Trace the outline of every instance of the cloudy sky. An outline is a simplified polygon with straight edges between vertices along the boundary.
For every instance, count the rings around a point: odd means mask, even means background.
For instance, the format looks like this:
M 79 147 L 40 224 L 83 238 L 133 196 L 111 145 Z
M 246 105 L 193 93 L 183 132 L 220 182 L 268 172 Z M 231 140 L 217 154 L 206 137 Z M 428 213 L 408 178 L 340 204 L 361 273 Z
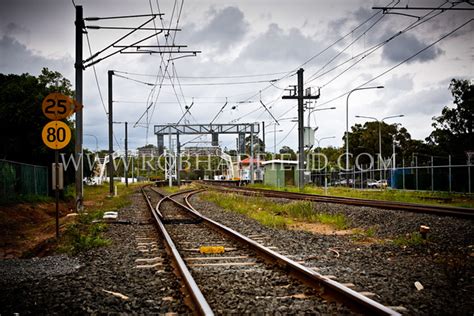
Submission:
M 149 45 L 164 44 L 188 45 L 183 49 L 203 51 L 195 57 L 187 57 L 169 61 L 169 55 L 117 54 L 96 64 L 97 83 L 92 66 L 84 71 L 84 146 L 95 150 L 95 135 L 101 148 L 107 148 L 107 119 L 103 102 L 107 105 L 107 71 L 111 70 L 136 81 L 114 76 L 114 121 L 129 121 L 130 149 L 156 142 L 152 125 L 176 122 L 180 119 L 186 106 L 194 105 L 183 121 L 191 123 L 209 123 L 228 100 L 227 105 L 214 122 L 223 123 L 272 122 L 272 118 L 261 105 L 261 100 L 277 118 L 283 119 L 277 128 L 277 148 L 286 145 L 297 148 L 297 128 L 290 118 L 296 116 L 296 101 L 281 99 L 285 88 L 296 83 L 295 70 L 304 68 L 305 87 L 320 88 L 321 96 L 315 106 L 321 108 L 336 107 L 336 109 L 313 112 L 309 120 L 312 127 L 318 126 L 316 137 L 335 137 L 324 141 L 321 145 L 341 146 L 345 125 L 346 93 L 355 87 L 384 85 L 384 89 L 354 92 L 350 97 L 349 120 L 351 125 L 365 122 L 354 115 L 373 116 L 377 118 L 401 114 L 406 117 L 386 121 L 404 125 L 415 139 L 423 139 L 431 133 L 431 118 L 439 113 L 444 106 L 452 104 L 448 85 L 452 78 L 473 78 L 474 44 L 474 26 L 472 21 L 408 61 L 402 62 L 440 39 L 474 17 L 473 11 L 432 12 L 428 11 L 397 11 L 419 17 L 390 14 L 384 15 L 371 7 L 395 4 L 389 1 L 257 0 L 224 1 L 210 0 L 75 0 L 75 4 L 84 6 L 84 17 L 101 17 L 162 12 L 165 16 L 154 21 L 157 27 L 181 28 L 181 32 L 171 32 L 166 41 L 164 33 L 143 43 Z M 74 24 L 75 10 L 72 0 L 1 0 L 0 5 L 0 72 L 38 75 L 43 66 L 60 72 L 74 84 Z M 92 53 L 102 49 L 129 31 L 88 29 L 88 35 Z M 90 21 L 86 25 L 138 27 L 148 18 Z M 449 1 L 400 0 L 398 6 L 452 6 Z M 126 45 L 153 34 L 149 31 L 140 31 L 120 43 Z M 220 137 L 222 147 L 235 148 L 235 135 Z M 123 146 L 123 126 L 115 125 L 116 147 Z M 266 133 L 268 150 L 273 150 L 273 132 Z M 87 41 L 84 35 L 84 57 L 90 57 Z M 456 7 L 474 7 L 464 2 Z M 104 56 L 118 49 L 111 49 L 98 57 Z M 202 145 L 210 138 L 201 137 Z M 152 21 L 145 27 L 155 27 Z M 192 139 L 186 136 L 182 142 Z M 273 125 L 266 130 L 273 131 Z

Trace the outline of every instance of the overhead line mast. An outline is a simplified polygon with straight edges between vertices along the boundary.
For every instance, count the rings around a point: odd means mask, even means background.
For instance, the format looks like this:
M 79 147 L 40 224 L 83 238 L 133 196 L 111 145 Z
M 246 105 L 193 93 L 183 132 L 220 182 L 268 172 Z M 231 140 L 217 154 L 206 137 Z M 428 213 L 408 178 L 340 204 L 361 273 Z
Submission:
M 76 14 L 75 25 L 75 99 L 78 104 L 83 104 L 83 72 L 86 68 L 91 66 L 118 53 L 121 53 L 130 48 L 136 48 L 136 46 L 152 37 L 167 31 L 177 31 L 180 29 L 162 28 L 145 28 L 146 24 L 154 20 L 158 16 L 162 17 L 163 13 L 154 14 L 126 15 L 120 16 L 98 17 L 83 17 L 83 6 L 75 5 Z M 121 29 L 132 30 L 126 34 L 99 51 L 93 54 L 85 60 L 83 58 L 83 34 L 87 34 L 86 29 Z M 83 131 L 83 111 L 77 111 L 76 114 L 75 154 L 75 158 L 78 164 L 75 174 L 76 202 L 76 211 L 82 211 L 83 207 Z M 86 26 L 84 21 L 93 21 L 119 19 L 139 18 L 142 17 L 149 17 L 149 19 L 137 27 L 114 27 L 92 26 Z M 116 45 L 130 35 L 139 30 L 142 31 L 153 31 L 153 34 L 149 35 L 130 45 L 122 47 L 115 51 L 103 57 L 97 58 L 103 53 L 112 48 L 117 48 Z M 170 50 L 177 47 L 177 51 L 170 51 L 165 53 L 184 53 L 179 51 L 179 47 L 173 46 L 169 46 Z M 110 109 L 108 114 L 109 124 L 112 124 L 112 112 Z M 113 138 L 113 128 L 109 127 L 109 139 Z M 151 54 L 155 52 L 142 52 L 139 51 L 135 53 L 140 53 Z M 113 72 L 112 70 L 109 74 L 110 82 Z M 111 98 L 112 92 L 109 88 L 109 93 Z M 195 56 L 199 51 L 194 51 Z

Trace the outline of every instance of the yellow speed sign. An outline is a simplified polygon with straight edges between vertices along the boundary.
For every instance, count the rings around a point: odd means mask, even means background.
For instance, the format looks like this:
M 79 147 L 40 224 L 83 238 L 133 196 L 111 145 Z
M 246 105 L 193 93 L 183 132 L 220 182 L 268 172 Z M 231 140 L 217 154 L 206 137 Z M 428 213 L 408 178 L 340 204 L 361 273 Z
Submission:
M 71 131 L 68 125 L 61 121 L 51 121 L 45 125 L 42 131 L 42 139 L 46 146 L 52 149 L 61 149 L 68 145 L 71 139 Z
M 73 100 L 67 96 L 60 93 L 51 93 L 45 97 L 42 103 L 42 108 L 44 115 L 48 118 L 52 120 L 60 120 L 69 117 L 73 113 L 74 109 Z

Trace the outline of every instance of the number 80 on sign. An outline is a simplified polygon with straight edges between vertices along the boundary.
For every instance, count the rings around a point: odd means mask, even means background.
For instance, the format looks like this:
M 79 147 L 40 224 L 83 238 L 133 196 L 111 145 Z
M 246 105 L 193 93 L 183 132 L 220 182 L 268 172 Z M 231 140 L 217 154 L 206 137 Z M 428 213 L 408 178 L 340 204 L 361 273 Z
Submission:
M 56 150 L 61 149 L 68 145 L 71 139 L 71 131 L 68 125 L 61 121 L 51 121 L 45 125 L 42 131 L 42 137 L 43 141 L 47 147 L 51 148 Z

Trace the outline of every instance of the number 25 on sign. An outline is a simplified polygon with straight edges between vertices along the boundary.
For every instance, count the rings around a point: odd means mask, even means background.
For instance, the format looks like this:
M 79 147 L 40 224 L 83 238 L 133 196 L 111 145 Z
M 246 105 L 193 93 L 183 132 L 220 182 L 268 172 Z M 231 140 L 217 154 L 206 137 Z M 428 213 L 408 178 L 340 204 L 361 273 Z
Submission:
M 44 114 L 48 119 L 53 120 L 59 120 L 64 119 L 70 116 L 74 112 L 73 100 L 67 96 L 60 93 L 51 93 L 43 100 L 42 105 L 42 110 Z
M 47 147 L 51 148 L 56 150 L 64 148 L 70 142 L 71 138 L 71 131 L 68 125 L 61 121 L 51 121 L 45 125 L 42 131 L 42 137 L 43 141 Z

